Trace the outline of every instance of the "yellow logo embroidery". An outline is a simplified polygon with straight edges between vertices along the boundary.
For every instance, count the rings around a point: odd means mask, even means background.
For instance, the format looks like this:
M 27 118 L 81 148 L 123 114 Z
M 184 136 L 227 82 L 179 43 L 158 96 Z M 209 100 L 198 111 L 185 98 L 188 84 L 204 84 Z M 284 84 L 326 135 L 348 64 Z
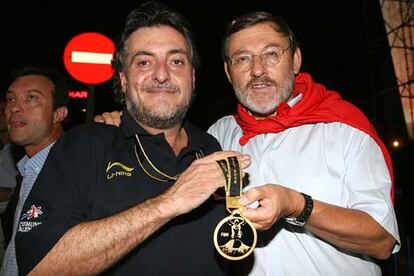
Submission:
M 125 165 L 120 162 L 108 162 L 107 169 L 106 168 L 107 175 L 107 179 L 111 179 L 116 176 L 125 176 L 130 177 L 132 174 L 132 170 L 133 172 L 134 168 L 131 168 Z M 109 173 L 110 169 L 114 167 L 119 167 L 123 170 L 118 170 L 111 173 Z

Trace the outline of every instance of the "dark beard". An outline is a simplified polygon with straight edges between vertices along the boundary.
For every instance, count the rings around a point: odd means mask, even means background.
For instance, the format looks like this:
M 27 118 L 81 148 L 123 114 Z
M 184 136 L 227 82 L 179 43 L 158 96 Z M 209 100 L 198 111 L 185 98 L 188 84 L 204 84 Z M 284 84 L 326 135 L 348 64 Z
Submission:
M 126 97 L 126 108 L 134 119 L 141 124 L 152 128 L 159 129 L 167 129 L 182 123 L 187 113 L 189 108 L 195 97 L 195 93 L 193 92 L 189 101 L 182 104 L 177 109 L 175 113 L 167 117 L 161 117 L 153 114 L 152 110 L 143 105 L 139 106 L 133 103 Z

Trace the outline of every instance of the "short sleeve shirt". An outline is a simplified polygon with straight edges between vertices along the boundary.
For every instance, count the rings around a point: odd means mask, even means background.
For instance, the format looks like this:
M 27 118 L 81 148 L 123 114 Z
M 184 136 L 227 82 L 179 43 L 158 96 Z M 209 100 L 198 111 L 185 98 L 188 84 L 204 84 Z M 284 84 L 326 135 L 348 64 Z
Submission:
M 136 123 L 125 109 L 120 128 L 97 123 L 73 128 L 55 144 L 32 190 L 27 199 L 23 210 L 35 209 L 43 211 L 30 218 L 31 227 L 17 233 L 16 242 L 16 250 L 18 266 L 21 274 L 27 274 L 47 253 L 69 229 L 80 223 L 108 217 L 157 196 L 171 186 L 173 182 L 161 182 L 148 176 L 139 165 L 135 151 L 135 133 L 139 136 L 148 157 L 159 169 L 169 175 L 177 175 L 184 171 L 196 158 L 195 152 L 203 152 L 205 156 L 220 149 L 218 142 L 210 135 L 187 122 L 183 125 L 188 137 L 188 145 L 176 156 L 165 139 L 164 135 L 150 135 Z M 104 274 L 113 275 L 219 275 L 226 273 L 227 265 L 215 252 L 213 242 L 214 227 L 225 215 L 224 202 L 215 201 L 212 197 L 198 208 L 187 214 L 177 217 L 165 225 L 116 264 L 109 268 Z

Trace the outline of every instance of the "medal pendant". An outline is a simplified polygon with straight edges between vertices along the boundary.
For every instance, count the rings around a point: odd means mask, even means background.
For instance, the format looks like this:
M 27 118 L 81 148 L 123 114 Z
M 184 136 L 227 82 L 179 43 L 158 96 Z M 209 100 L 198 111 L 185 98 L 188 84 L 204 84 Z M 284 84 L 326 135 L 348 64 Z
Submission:
M 240 260 L 245 258 L 251 254 L 256 246 L 257 238 L 256 230 L 249 220 L 240 215 L 240 210 L 235 210 L 232 214 L 221 220 L 216 227 L 214 233 L 214 244 L 220 255 L 230 260 Z

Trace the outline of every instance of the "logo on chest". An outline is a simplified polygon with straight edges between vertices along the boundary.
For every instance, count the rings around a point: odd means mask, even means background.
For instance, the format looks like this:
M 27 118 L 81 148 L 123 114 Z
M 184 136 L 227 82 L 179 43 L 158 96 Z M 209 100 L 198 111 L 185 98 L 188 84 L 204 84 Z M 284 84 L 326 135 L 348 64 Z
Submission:
M 31 208 L 23 214 L 22 214 L 18 227 L 18 232 L 28 232 L 39 225 L 43 222 L 33 221 L 39 218 L 43 213 L 42 208 L 41 206 L 31 205 Z
M 124 176 L 128 177 L 132 176 L 132 171 L 133 173 L 134 168 L 129 167 L 125 165 L 120 162 L 108 162 L 107 168 L 106 171 L 106 176 L 108 180 L 113 178 L 116 177 Z

